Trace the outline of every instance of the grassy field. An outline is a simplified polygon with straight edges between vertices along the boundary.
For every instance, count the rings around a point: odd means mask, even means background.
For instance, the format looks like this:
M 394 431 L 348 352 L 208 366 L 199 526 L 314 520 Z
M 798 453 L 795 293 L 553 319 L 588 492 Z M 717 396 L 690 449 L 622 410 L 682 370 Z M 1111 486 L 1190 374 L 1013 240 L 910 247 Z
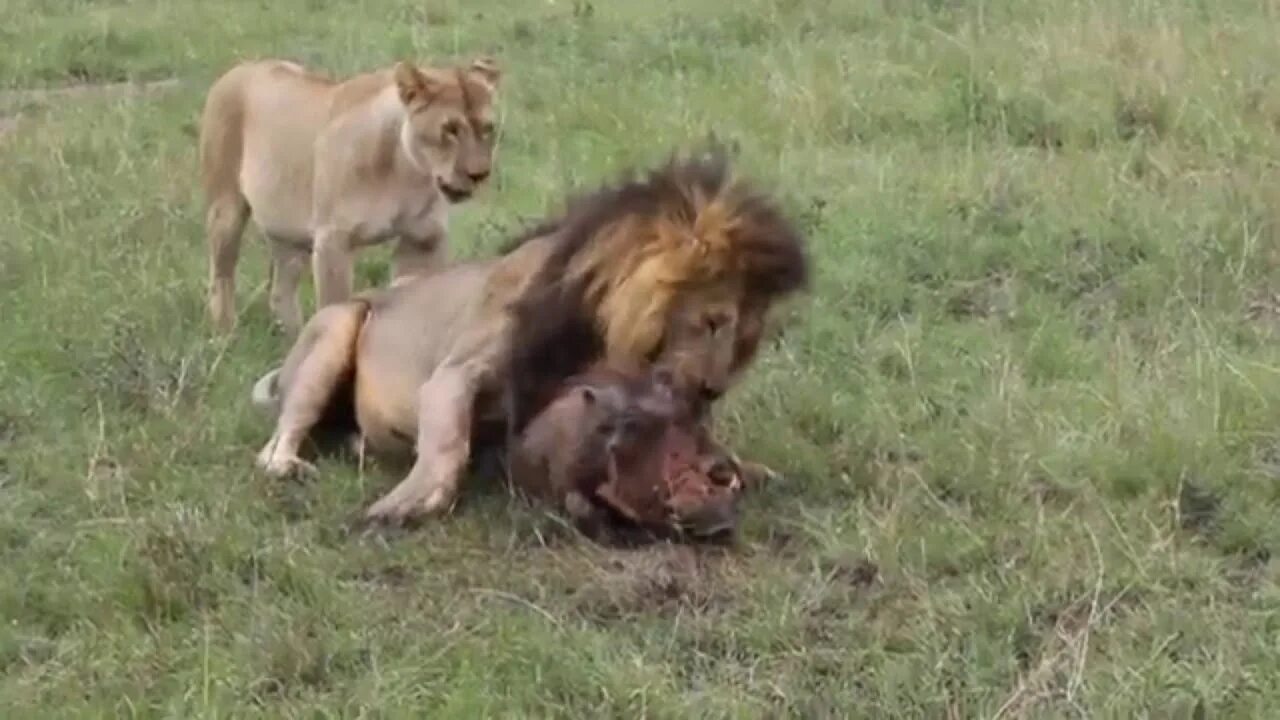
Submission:
M 437 0 L 224 0 L 4 0 L 0 17 L 0 520 L 0 717 L 228 717 L 1263 717 L 1280 702 L 1280 429 L 1280 166 L 1280 7 L 1271 1 L 728 0 Z M 194 149 L 201 95 L 219 71 L 243 56 L 285 56 L 343 74 L 411 56 L 438 61 L 494 53 L 506 69 L 502 144 L 494 185 L 454 215 L 452 241 L 458 256 L 484 254 L 565 196 L 714 131 L 740 145 L 742 165 L 779 192 L 810 234 L 818 277 L 781 342 L 765 355 L 722 410 L 729 441 L 789 476 L 752 500 L 738 548 L 607 551 L 586 544 L 496 487 L 473 486 L 452 517 L 399 536 L 349 536 L 343 524 L 399 477 L 334 457 L 314 484 L 274 485 L 255 474 L 251 460 L 270 427 L 246 402 L 250 382 L 281 357 L 287 342 L 268 328 L 264 246 L 251 234 L 240 273 L 241 329 L 229 340 L 212 336 L 205 317 L 205 256 Z M 44 98 L 18 89 L 168 78 L 177 84 L 142 96 L 105 91 Z M 363 285 L 386 277 L 386 250 L 363 255 Z

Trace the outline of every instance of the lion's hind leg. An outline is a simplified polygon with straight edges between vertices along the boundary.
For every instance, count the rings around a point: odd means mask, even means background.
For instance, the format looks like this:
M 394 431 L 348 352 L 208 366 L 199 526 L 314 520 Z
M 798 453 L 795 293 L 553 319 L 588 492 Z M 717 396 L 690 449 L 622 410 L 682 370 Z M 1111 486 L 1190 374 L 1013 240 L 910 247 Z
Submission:
M 356 345 L 360 330 L 368 311 L 368 304 L 358 301 L 327 306 L 313 316 L 304 327 L 284 363 L 276 380 L 280 395 L 280 409 L 275 430 L 271 438 L 258 454 L 257 463 L 269 476 L 282 477 L 298 470 L 312 470 L 310 464 L 300 458 L 298 453 L 301 445 L 323 417 L 333 398 L 353 372 Z

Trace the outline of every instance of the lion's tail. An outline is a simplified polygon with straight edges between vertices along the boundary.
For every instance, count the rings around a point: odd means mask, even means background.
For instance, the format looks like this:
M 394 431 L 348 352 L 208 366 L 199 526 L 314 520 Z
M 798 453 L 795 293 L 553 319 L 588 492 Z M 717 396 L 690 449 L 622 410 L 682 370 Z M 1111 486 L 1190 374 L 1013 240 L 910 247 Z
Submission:
M 263 375 L 254 385 L 251 392 L 251 399 L 254 406 L 269 412 L 278 412 L 280 401 L 278 379 L 280 368 L 275 368 Z

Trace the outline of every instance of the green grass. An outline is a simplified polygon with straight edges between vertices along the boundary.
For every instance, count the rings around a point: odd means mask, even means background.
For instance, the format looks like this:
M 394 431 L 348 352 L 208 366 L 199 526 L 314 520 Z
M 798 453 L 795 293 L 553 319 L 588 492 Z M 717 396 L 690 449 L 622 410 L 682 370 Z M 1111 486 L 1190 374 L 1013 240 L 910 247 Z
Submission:
M 1265 717 L 1280 701 L 1280 436 L 1280 297 L 1274 290 L 1280 263 L 1280 25 L 1270 4 L 1239 0 L 975 2 L 944 0 L 537 1 L 7 0 L 0 5 L 0 89 L 177 77 L 178 89 L 140 97 L 86 96 L 0 109 L 24 115 L 0 146 L 0 716 L 422 716 L 439 717 Z M 409 55 L 440 60 L 493 52 L 506 69 L 501 153 L 493 186 L 454 216 L 452 242 L 458 256 L 484 254 L 566 195 L 715 131 L 739 143 L 743 165 L 779 193 L 810 234 L 816 266 L 815 290 L 723 409 L 726 439 L 789 477 L 751 500 L 740 546 L 730 551 L 608 551 L 588 545 L 494 487 L 473 485 L 452 517 L 395 537 L 348 535 L 344 523 L 398 479 L 395 471 L 328 458 L 317 483 L 278 486 L 254 474 L 251 460 L 270 428 L 247 404 L 249 384 L 287 349 L 268 328 L 262 243 L 251 233 L 239 276 L 241 328 L 229 341 L 211 335 L 204 312 L 206 271 L 194 147 L 201 96 L 215 75 L 241 56 L 288 56 L 343 74 Z M 385 273 L 386 251 L 363 255 L 366 279 Z

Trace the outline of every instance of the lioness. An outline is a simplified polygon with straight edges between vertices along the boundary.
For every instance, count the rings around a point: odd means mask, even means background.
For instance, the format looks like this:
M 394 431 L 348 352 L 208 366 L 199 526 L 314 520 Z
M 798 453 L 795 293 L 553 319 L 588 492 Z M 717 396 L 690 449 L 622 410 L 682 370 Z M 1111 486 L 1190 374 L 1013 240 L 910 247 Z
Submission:
M 234 272 L 244 228 L 250 216 L 271 244 L 270 306 L 277 321 L 292 333 L 302 325 L 297 288 L 309 254 L 312 258 L 318 308 L 347 299 L 352 291 L 355 250 L 398 236 L 392 262 L 392 279 L 424 271 L 444 253 L 447 204 L 465 201 L 490 174 L 494 150 L 496 93 L 501 74 L 492 58 L 480 58 L 467 65 L 443 69 L 419 67 L 407 62 L 340 81 L 317 75 L 290 61 L 269 60 L 239 63 L 214 82 L 207 96 L 200 125 L 199 145 L 210 265 L 209 308 L 215 327 L 225 332 L 234 325 Z
M 408 476 L 366 512 L 371 521 L 395 523 L 452 507 L 475 439 L 497 425 L 516 438 L 570 378 L 600 360 L 627 372 L 658 366 L 672 369 L 672 385 L 684 400 L 692 399 L 700 429 L 698 454 L 723 456 L 748 486 L 763 468 L 740 463 L 729 451 L 717 451 L 708 431 L 710 404 L 731 386 L 755 357 L 770 308 L 779 300 L 807 286 L 808 262 L 803 237 L 771 198 L 731 175 L 724 150 L 717 148 L 655 169 L 649 175 L 571 202 L 565 215 L 530 231 L 500 257 L 452 265 L 323 309 L 308 321 L 279 368 L 259 378 L 252 393 L 255 403 L 276 413 L 276 429 L 257 457 L 267 474 L 280 475 L 305 466 L 297 452 L 333 407 L 354 405 L 354 423 L 374 452 L 410 451 L 417 456 Z

